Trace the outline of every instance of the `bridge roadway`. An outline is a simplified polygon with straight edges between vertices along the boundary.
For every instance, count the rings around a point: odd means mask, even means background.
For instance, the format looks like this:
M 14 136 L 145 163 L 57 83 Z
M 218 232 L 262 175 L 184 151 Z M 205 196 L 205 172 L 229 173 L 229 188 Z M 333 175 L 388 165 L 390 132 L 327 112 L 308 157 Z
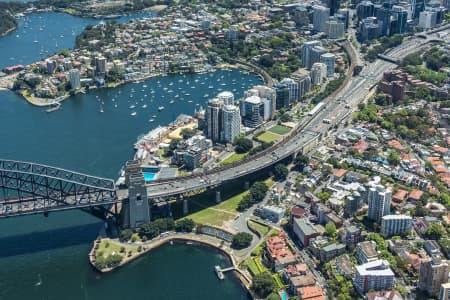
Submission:
M 374 62 L 366 65 L 359 75 L 352 78 L 339 94 L 324 100 L 326 104 L 324 109 L 313 117 L 306 117 L 298 127 L 306 126 L 294 136 L 268 153 L 237 165 L 232 168 L 214 171 L 184 178 L 183 177 L 149 184 L 147 188 L 148 197 L 152 199 L 165 198 L 213 186 L 217 186 L 228 181 L 236 180 L 241 177 L 266 168 L 292 155 L 301 151 L 326 133 L 330 128 L 344 119 L 349 118 L 352 112 L 356 110 L 357 104 L 364 100 L 376 83 L 381 80 L 383 73 L 396 67 L 393 63 L 378 59 Z M 423 39 L 413 36 L 402 44 L 388 51 L 387 55 L 397 59 L 401 59 L 408 54 L 415 52 L 428 46 Z M 428 42 L 438 32 L 447 29 L 447 26 L 440 30 L 436 30 L 429 35 Z M 333 120 L 331 124 L 324 124 L 323 119 Z

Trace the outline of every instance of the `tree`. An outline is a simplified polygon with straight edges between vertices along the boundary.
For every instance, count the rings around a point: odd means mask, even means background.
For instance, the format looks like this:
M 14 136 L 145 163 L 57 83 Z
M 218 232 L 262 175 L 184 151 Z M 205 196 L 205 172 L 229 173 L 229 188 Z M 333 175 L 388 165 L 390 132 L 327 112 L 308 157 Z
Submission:
M 239 211 L 243 211 L 251 206 L 253 206 L 252 205 L 254 201 L 251 195 L 250 194 L 246 194 L 240 201 L 238 204 L 237 210 Z
M 192 232 L 192 231 L 195 226 L 194 220 L 186 218 L 188 219 L 182 219 L 175 222 L 175 230 L 178 232 Z
M 299 155 L 295 158 L 295 162 L 294 160 L 296 166 L 299 171 L 303 171 L 303 170 L 309 163 L 309 157 L 305 155 L 301 154 L 303 155 Z
M 422 64 L 422 60 L 419 52 L 415 52 L 417 53 L 412 53 L 405 56 L 402 61 L 402 66 L 403 66 L 414 65 L 412 66 L 420 65 Z
M 159 235 L 160 233 L 159 228 L 152 223 L 154 222 L 149 222 L 141 225 L 141 226 L 139 229 L 139 235 L 147 237 L 149 239 L 151 239 Z
M 268 296 L 270 293 L 274 291 L 276 285 L 274 280 L 270 274 L 270 273 L 266 272 L 255 275 L 253 278 L 251 288 L 260 298 L 264 298 Z
M 287 176 L 289 171 L 288 172 L 288 167 L 287 169 L 286 165 L 280 163 L 276 165 L 275 166 L 273 171 L 275 180 L 282 180 L 286 179 Z
M 253 184 L 250 189 L 250 195 L 253 200 L 253 202 L 259 202 L 263 200 L 268 190 L 268 189 L 267 185 L 263 182 L 262 181 L 258 181 Z
M 180 141 L 180 139 L 172 139 L 169 144 L 169 146 L 166 152 L 166 153 L 168 156 L 172 156 L 173 155 L 173 151 L 177 148 L 178 144 Z
M 390 151 L 388 158 L 389 163 L 393 165 L 398 165 L 400 163 L 401 159 L 397 152 L 395 151 Z
M 432 239 L 437 240 L 441 239 L 445 234 L 444 229 L 437 223 L 431 223 L 430 225 L 425 231 L 423 235 L 428 238 Z
M 235 235 L 234 235 L 232 240 L 231 247 L 235 249 L 242 249 L 247 247 L 251 244 L 253 237 L 251 234 L 245 232 L 241 232 Z
M 270 300 L 280 300 L 280 296 L 276 293 L 272 293 L 265 299 Z
M 133 233 L 132 230 L 128 229 L 125 229 L 121 231 L 120 234 L 119 238 L 121 242 L 126 242 L 130 240 L 132 236 Z
M 184 139 L 186 140 L 192 137 L 196 134 L 196 131 L 192 129 L 188 128 L 185 128 L 181 130 L 181 134 L 183 138 Z
M 286 112 L 282 114 L 280 118 L 280 121 L 284 123 L 285 122 L 290 122 L 292 119 L 290 115 Z
M 337 232 L 335 224 L 332 222 L 328 222 L 325 226 L 325 235 L 326 235 L 332 239 L 336 239 L 337 237 Z
M 327 201 L 331 196 L 332 195 L 328 192 L 325 191 L 317 193 L 317 197 L 323 202 Z
M 253 144 L 251 140 L 247 138 L 243 137 L 238 137 L 235 141 L 235 149 L 236 153 L 245 153 L 249 151 L 253 146 Z

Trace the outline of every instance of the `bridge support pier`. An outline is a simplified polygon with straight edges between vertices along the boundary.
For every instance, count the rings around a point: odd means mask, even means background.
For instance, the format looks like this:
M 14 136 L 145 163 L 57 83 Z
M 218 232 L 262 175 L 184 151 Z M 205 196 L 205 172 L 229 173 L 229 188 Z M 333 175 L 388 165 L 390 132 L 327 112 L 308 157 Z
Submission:
M 188 203 L 188 199 L 184 199 L 182 200 L 183 202 L 183 215 L 187 215 L 189 212 Z
M 151 219 L 149 202 L 147 194 L 147 190 L 143 176 L 140 167 L 139 163 L 136 161 L 128 161 L 126 165 L 126 179 L 129 190 L 129 227 L 133 229 L 144 223 L 149 222 Z
M 244 189 L 247 190 L 250 188 L 250 184 L 249 181 L 245 181 L 244 184 Z
M 216 203 L 220 203 L 221 201 L 221 193 L 218 189 L 218 191 L 216 191 Z
M 172 212 L 171 205 L 170 201 L 167 201 L 167 216 L 168 214 L 169 218 L 172 218 L 173 216 Z

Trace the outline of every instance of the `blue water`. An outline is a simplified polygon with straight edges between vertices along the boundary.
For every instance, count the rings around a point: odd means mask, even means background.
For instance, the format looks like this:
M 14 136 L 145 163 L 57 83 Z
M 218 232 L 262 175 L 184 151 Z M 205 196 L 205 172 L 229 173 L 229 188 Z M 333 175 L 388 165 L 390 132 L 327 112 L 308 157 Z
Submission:
M 232 276 L 221 282 L 217 281 L 211 268 L 223 259 L 219 253 L 192 248 L 166 247 L 156 251 L 112 274 L 100 275 L 92 270 L 87 261 L 87 253 L 102 224 L 99 220 L 81 211 L 74 210 L 50 214 L 46 219 L 41 215 L 4 219 L 0 219 L 0 299 L 124 299 L 131 298 L 154 299 L 212 299 L 216 300 L 248 299 L 246 294 Z M 38 162 L 109 178 L 117 178 L 119 169 L 125 161 L 134 157 L 133 145 L 139 135 L 155 128 L 158 124 L 166 125 L 181 113 L 191 114 L 207 100 L 206 93 L 213 97 L 222 89 L 227 90 L 236 89 L 236 98 L 241 97 L 246 89 L 261 82 L 259 77 L 237 71 L 218 71 L 210 74 L 155 78 L 141 84 L 131 84 L 112 89 L 102 89 L 75 96 L 64 102 L 60 110 L 49 114 L 25 102 L 22 98 L 11 92 L 0 92 L 0 158 L 5 158 Z M 29 21 L 28 27 L 23 27 L 0 40 L 0 68 L 14 64 L 26 64 L 40 59 L 41 47 L 51 52 L 74 46 L 74 34 L 80 32 L 85 25 L 99 21 L 78 18 L 62 14 L 46 13 L 28 15 L 21 23 Z M 173 91 L 188 91 L 191 95 L 170 104 L 173 93 L 163 90 L 172 82 Z M 136 116 L 130 116 L 130 105 L 135 105 Z M 165 110 L 158 112 L 157 107 L 165 105 Z M 128 96 L 135 90 L 133 99 Z M 155 122 L 149 122 L 154 114 Z M 176 277 L 176 285 L 171 284 Z M 36 45 L 34 39 L 40 40 Z M 145 102 L 149 107 L 143 108 Z
M 153 181 L 155 179 L 156 175 L 156 173 L 151 173 L 145 172 L 144 174 L 143 172 L 144 179 L 146 182 Z
M 0 69 L 8 66 L 20 64 L 26 65 L 40 60 L 62 49 L 72 49 L 75 45 L 75 38 L 87 25 L 99 23 L 102 20 L 96 19 L 75 17 L 68 14 L 49 12 L 43 13 L 33 13 L 19 19 L 19 28 L 1 39 L 0 42 L 0 51 L 1 55 L 0 62 Z M 146 12 L 128 16 L 124 16 L 114 20 L 118 22 L 127 22 L 134 18 L 150 17 L 156 13 L 152 12 Z
M 280 295 L 282 299 L 283 300 L 288 300 L 287 294 L 285 292 L 281 292 L 283 293 L 280 293 Z

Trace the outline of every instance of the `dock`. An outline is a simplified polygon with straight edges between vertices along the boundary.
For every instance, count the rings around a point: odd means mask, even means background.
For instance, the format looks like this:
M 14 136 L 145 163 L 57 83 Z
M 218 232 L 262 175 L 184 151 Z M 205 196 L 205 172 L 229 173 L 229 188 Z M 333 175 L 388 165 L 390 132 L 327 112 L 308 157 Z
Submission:
M 224 275 L 223 273 L 230 271 L 236 270 L 234 266 L 222 269 L 220 266 L 216 265 L 214 268 L 215 271 L 217 276 L 220 280 L 222 280 L 224 279 Z

